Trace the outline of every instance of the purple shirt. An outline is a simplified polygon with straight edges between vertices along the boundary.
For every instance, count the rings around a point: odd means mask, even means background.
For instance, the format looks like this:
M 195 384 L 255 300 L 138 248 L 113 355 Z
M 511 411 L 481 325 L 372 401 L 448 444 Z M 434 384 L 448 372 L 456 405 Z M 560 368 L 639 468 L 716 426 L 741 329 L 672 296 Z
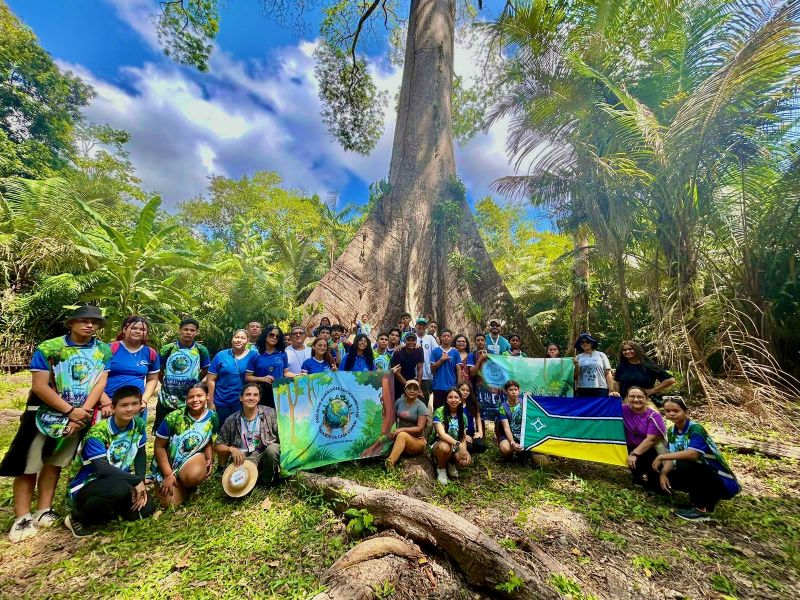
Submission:
M 654 435 L 666 438 L 666 427 L 663 419 L 659 412 L 649 407 L 643 413 L 639 414 L 635 413 L 629 405 L 623 403 L 622 410 L 623 420 L 626 439 L 626 443 L 629 449 L 633 449 L 646 439 L 647 435 Z

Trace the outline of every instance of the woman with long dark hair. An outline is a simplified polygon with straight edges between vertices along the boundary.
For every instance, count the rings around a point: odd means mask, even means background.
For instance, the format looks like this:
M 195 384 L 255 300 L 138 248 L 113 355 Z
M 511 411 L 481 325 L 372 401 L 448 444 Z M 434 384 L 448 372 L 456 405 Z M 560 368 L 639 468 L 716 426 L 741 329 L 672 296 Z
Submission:
M 288 357 L 285 351 L 285 336 L 277 325 L 270 324 L 264 328 L 256 343 L 258 354 L 251 355 L 246 369 L 245 381 L 261 384 L 262 391 L 260 403 L 275 409 L 272 384 L 277 379 L 284 377 L 292 377 L 296 374 L 291 373 L 288 367 Z
M 357 334 L 353 342 L 348 349 L 345 357 L 342 363 L 341 371 L 374 371 L 375 369 L 373 353 L 369 338 L 366 334 Z
M 462 408 L 467 418 L 467 430 L 466 435 L 468 450 L 471 454 L 476 454 L 483 453 L 486 449 L 483 421 L 480 415 L 479 406 L 471 385 L 469 381 L 463 381 L 457 386 L 462 400 Z
M 645 354 L 641 346 L 634 341 L 626 340 L 621 343 L 618 366 L 613 376 L 620 395 L 625 397 L 629 388 L 634 386 L 642 388 L 649 397 L 658 394 L 675 384 L 675 380 L 670 373 L 660 367 Z
M 467 447 L 467 417 L 462 407 L 461 396 L 458 389 L 454 387 L 448 391 L 445 405 L 440 407 L 434 412 L 433 419 L 434 428 L 432 438 L 431 453 L 436 463 L 437 469 L 437 481 L 442 485 L 447 485 L 449 481 L 448 477 L 455 480 L 459 475 L 456 465 L 464 467 L 470 465 L 472 460 Z

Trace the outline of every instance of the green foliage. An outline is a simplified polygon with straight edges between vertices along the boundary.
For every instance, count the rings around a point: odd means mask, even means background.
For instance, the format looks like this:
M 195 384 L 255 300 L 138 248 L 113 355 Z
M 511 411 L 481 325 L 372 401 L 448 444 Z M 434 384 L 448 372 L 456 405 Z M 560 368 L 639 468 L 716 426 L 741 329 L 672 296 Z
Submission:
M 344 516 L 348 519 L 346 530 L 354 537 L 359 537 L 376 532 L 377 528 L 373 525 L 374 517 L 367 509 L 357 509 L 351 508 L 344 512 Z
M 662 574 L 667 572 L 670 566 L 669 562 L 662 557 L 654 556 L 643 556 L 641 555 L 632 557 L 631 563 L 634 567 L 642 571 L 648 578 L 653 574 Z
M 47 177 L 66 167 L 74 154 L 73 135 L 75 125 L 83 121 L 81 109 L 88 104 L 94 94 L 93 89 L 69 72 L 62 73 L 46 51 L 42 49 L 32 31 L 20 23 L 4 2 L 0 2 L 0 177 L 19 176 L 30 178 Z
M 219 18 L 217 0 L 173 0 L 161 3 L 161 12 L 158 18 L 156 30 L 159 42 L 162 46 L 165 54 L 180 63 L 193 66 L 202 71 L 208 71 L 208 62 L 213 46 L 211 42 L 219 31 Z
M 387 600 L 393 597 L 396 591 L 395 586 L 388 581 L 385 581 L 381 584 L 377 584 L 373 586 L 373 590 L 374 596 L 376 600 Z
M 716 591 L 720 593 L 725 600 L 736 600 L 737 589 L 734 583 L 730 579 L 719 573 L 715 573 L 710 576 L 712 588 Z
M 453 251 L 448 256 L 448 262 L 451 267 L 454 268 L 461 278 L 468 284 L 475 284 L 480 278 L 478 271 L 477 261 L 474 258 L 464 255 L 457 251 Z
M 373 150 L 383 132 L 384 109 L 387 102 L 387 94 L 377 89 L 367 69 L 366 62 L 359 59 L 353 60 L 343 51 L 329 44 L 321 43 L 315 51 L 315 73 L 319 86 L 319 94 L 322 105 L 321 117 L 331 136 L 339 142 L 344 149 L 367 155 Z
M 495 589 L 509 593 L 512 593 L 524 589 L 524 580 L 515 574 L 513 570 L 508 572 L 508 579 L 505 581 L 496 585 Z
M 596 600 L 595 595 L 584 593 L 581 588 L 581 587 L 577 582 L 563 574 L 559 573 L 555 573 L 550 575 L 550 584 L 565 597 L 571 600 Z

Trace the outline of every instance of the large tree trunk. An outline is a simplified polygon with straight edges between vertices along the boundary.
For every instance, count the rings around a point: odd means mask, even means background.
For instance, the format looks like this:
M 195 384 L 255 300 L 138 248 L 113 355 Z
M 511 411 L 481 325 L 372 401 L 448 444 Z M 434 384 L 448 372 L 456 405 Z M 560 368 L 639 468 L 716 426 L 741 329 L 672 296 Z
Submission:
M 489 316 L 506 319 L 508 329 L 520 332 L 528 349 L 542 356 L 545 350 L 525 319 L 518 313 L 483 244 L 476 224 L 457 179 L 453 147 L 451 103 L 453 75 L 454 0 L 412 0 L 410 9 L 404 71 L 389 176 L 390 190 L 379 202 L 343 253 L 309 296 L 306 305 L 348 324 L 354 313 L 368 315 L 381 329 L 395 325 L 401 313 L 407 310 L 415 315 L 431 314 L 443 325 L 472 336 Z M 469 260 L 450 259 L 456 253 Z

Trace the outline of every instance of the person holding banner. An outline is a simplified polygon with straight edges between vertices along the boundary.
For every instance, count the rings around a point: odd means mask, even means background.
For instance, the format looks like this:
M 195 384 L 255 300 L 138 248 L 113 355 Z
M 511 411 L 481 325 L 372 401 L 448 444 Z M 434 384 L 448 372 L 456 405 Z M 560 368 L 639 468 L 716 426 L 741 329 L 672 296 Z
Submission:
M 485 452 L 486 448 L 483 420 L 481 417 L 478 403 L 473 392 L 472 387 L 468 380 L 464 380 L 457 386 L 462 400 L 462 408 L 467 417 L 468 422 L 467 427 L 467 448 L 470 454 L 477 454 Z
M 628 388 L 622 410 L 623 421 L 628 452 L 627 464 L 631 472 L 634 485 L 641 485 L 650 491 L 658 493 L 662 491 L 658 479 L 653 475 L 652 468 L 653 462 L 660 452 L 665 452 L 666 432 L 666 426 L 660 413 L 648 405 L 648 394 L 642 387 L 632 386 Z
M 327 340 L 323 337 L 317 337 L 314 341 L 311 348 L 313 355 L 302 363 L 300 374 L 307 375 L 331 371 L 336 371 L 337 367 L 336 363 L 331 353 Z
M 619 393 L 615 392 L 609 359 L 605 353 L 597 351 L 598 341 L 588 333 L 584 332 L 579 335 L 575 342 L 575 348 L 578 352 L 575 357 L 575 397 L 594 397 L 619 396 Z
M 178 505 L 184 502 L 189 496 L 211 473 L 213 461 L 212 447 L 219 428 L 219 422 L 217 414 L 207 408 L 208 391 L 205 383 L 197 383 L 188 389 L 185 409 L 173 411 L 166 416 L 157 429 L 151 471 L 159 490 L 159 498 L 163 506 Z
M 522 340 L 519 334 L 514 333 L 509 336 L 508 340 L 510 345 L 510 349 L 502 353 L 505 356 L 527 357 L 527 354 L 521 350 L 521 346 Z
M 561 354 L 558 345 L 554 343 L 549 343 L 546 349 L 546 358 L 561 358 Z
M 692 506 L 688 509 L 675 511 L 678 517 L 692 521 L 709 521 L 719 500 L 732 498 L 741 491 L 741 487 L 726 461 L 703 426 L 690 420 L 687 414 L 687 406 L 681 398 L 672 397 L 664 403 L 665 416 L 674 424 L 668 431 L 669 453 L 658 455 L 652 462 L 653 471 L 660 472 L 660 485 L 665 492 L 671 493 L 673 489 L 688 492 Z
M 472 458 L 469 453 L 467 442 L 467 417 L 462 407 L 461 395 L 458 389 L 453 386 L 447 393 L 445 405 L 438 408 L 434 411 L 433 420 L 434 431 L 432 437 L 431 453 L 436 463 L 437 471 L 437 481 L 442 485 L 447 485 L 449 481 L 448 477 L 454 479 L 459 477 L 457 466 L 466 467 L 472 463 Z
M 230 458 L 237 467 L 248 461 L 256 465 L 258 473 L 257 483 L 264 485 L 269 485 L 275 482 L 278 477 L 280 448 L 278 436 L 277 417 L 274 409 L 260 405 L 260 387 L 253 382 L 244 385 L 241 395 L 242 410 L 234 414 L 223 424 L 214 446 L 221 466 L 226 465 Z M 327 344 L 325 340 L 317 340 Z
M 388 469 L 393 469 L 402 455 L 415 456 L 424 452 L 426 446 L 424 435 L 424 430 L 427 424 L 428 409 L 426 404 L 421 400 L 422 390 L 418 382 L 412 378 L 405 382 L 403 394 L 395 402 L 395 411 L 397 427 L 388 434 L 394 441 L 391 452 L 385 463 Z M 410 337 L 415 338 L 412 333 Z
M 246 370 L 245 381 L 261 384 L 262 390 L 261 402 L 267 406 L 274 408 L 274 401 L 272 385 L 275 380 L 284 377 L 291 377 L 295 375 L 288 368 L 288 357 L 285 351 L 285 338 L 280 328 L 275 325 L 268 325 L 259 337 L 257 343 L 258 354 L 251 354 Z
M 520 384 L 514 380 L 509 380 L 504 386 L 506 398 L 499 407 L 495 424 L 495 433 L 498 441 L 500 453 L 504 459 L 511 460 L 516 457 L 521 460 L 524 458 L 524 449 L 520 440 L 522 425 L 523 409 L 520 399 Z
M 357 371 L 361 372 L 368 371 L 374 371 L 375 369 L 373 353 L 368 335 L 361 333 L 357 334 L 353 342 L 349 347 L 341 366 L 342 371 Z

